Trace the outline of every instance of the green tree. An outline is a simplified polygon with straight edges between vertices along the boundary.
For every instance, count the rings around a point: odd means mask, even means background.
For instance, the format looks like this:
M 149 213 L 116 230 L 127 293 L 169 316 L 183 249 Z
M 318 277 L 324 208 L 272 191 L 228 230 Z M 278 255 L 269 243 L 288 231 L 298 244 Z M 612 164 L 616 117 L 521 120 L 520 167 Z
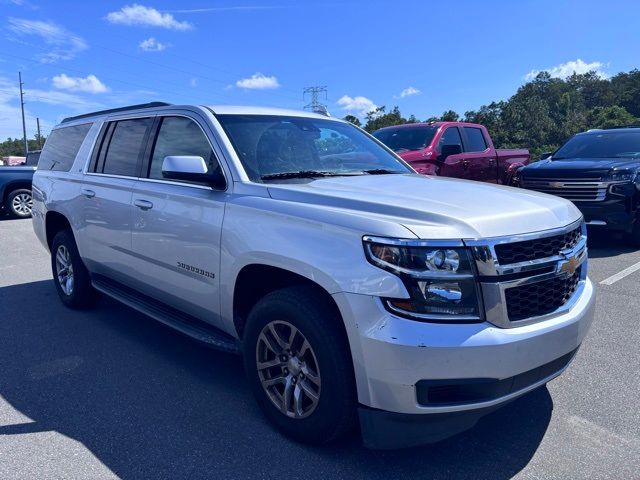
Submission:
M 366 119 L 367 121 L 364 127 L 365 130 L 371 133 L 378 129 L 389 126 L 392 126 L 407 123 L 407 120 L 402 116 L 398 107 L 394 106 L 390 112 L 386 112 L 386 106 L 381 106 L 366 114 Z
M 452 121 L 454 122 L 459 120 L 460 118 L 458 114 L 453 110 L 449 110 L 444 112 L 440 118 L 441 121 Z
M 623 125 L 629 125 L 638 123 L 638 119 L 629 113 L 624 107 L 618 106 L 611 106 L 607 107 L 595 107 L 588 112 L 587 119 L 588 128 L 605 128 Z
M 362 125 L 362 124 L 358 117 L 349 114 L 344 117 L 343 120 L 347 121 L 359 127 L 363 126 Z

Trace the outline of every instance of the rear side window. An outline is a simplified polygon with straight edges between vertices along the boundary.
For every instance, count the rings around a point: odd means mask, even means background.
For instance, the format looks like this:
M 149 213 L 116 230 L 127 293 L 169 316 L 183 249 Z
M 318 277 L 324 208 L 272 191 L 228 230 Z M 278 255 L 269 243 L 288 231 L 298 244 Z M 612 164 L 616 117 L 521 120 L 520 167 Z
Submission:
M 89 123 L 80 125 L 59 128 L 52 131 L 46 141 L 38 162 L 38 170 L 66 171 L 70 170 L 77 154 L 92 124 Z
M 107 174 L 137 177 L 139 166 L 149 130 L 152 124 L 152 118 L 141 118 L 137 119 L 125 120 L 116 122 L 110 129 L 111 133 L 111 137 L 106 148 L 106 152 L 101 163 L 98 167 L 99 172 Z
M 463 127 L 466 135 L 467 141 L 465 151 L 470 152 L 481 152 L 487 149 L 487 144 L 482 131 L 480 128 L 472 127 Z
M 162 164 L 166 156 L 197 156 L 202 157 L 207 164 L 209 173 L 211 173 L 220 168 L 207 138 L 202 130 L 193 120 L 183 117 L 164 117 L 162 121 L 156 140 L 150 165 L 149 178 L 156 179 L 163 179 L 162 170 Z

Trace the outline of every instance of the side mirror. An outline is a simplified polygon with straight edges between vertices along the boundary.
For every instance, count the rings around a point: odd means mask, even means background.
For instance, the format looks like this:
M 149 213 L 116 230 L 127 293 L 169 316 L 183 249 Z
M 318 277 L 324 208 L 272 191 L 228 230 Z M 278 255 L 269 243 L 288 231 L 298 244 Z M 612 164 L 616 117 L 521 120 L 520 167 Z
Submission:
M 440 156 L 439 155 L 440 160 L 445 160 L 448 156 L 453 155 L 461 154 L 462 152 L 462 146 L 459 144 L 444 144 L 446 145 L 442 145 L 441 149 Z
M 162 166 L 162 176 L 168 179 L 179 180 L 209 184 L 215 188 L 222 189 L 225 187 L 225 183 L 224 178 L 220 172 L 209 172 L 206 164 L 203 158 L 199 156 L 168 156 L 164 158 Z
M 553 152 L 545 152 L 540 155 L 539 160 L 544 160 L 552 156 Z

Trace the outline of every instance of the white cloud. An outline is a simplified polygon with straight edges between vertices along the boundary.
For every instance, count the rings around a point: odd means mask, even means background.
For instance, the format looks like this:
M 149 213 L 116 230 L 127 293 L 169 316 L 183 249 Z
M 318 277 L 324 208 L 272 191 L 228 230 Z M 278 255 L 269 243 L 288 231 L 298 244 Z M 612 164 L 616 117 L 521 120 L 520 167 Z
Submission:
M 410 86 L 401 91 L 400 96 L 395 98 L 404 98 L 410 96 L 417 95 L 423 93 L 418 89 L 414 87 Z
M 95 75 L 91 74 L 85 77 L 70 77 L 63 73 L 55 76 L 52 79 L 53 86 L 58 89 L 65 90 L 83 92 L 95 94 L 108 92 L 109 88 L 96 77 Z
M 535 79 L 536 76 L 543 71 L 547 71 L 551 76 L 553 78 L 559 78 L 564 79 L 570 76 L 574 73 L 579 74 L 584 74 L 591 71 L 595 71 L 597 75 L 603 78 L 607 78 L 609 75 L 603 70 L 607 65 L 598 61 L 587 63 L 578 58 L 577 60 L 571 61 L 541 70 L 534 69 L 525 75 L 525 80 L 529 81 Z
M 371 100 L 363 96 L 352 97 L 345 95 L 336 102 L 344 111 L 354 113 L 362 117 L 366 115 L 367 113 L 376 109 L 377 105 Z
M 198 84 L 198 79 L 194 77 L 190 79 L 189 84 L 192 87 L 196 87 Z
M 236 86 L 240 88 L 249 89 L 275 89 L 281 86 L 275 76 L 266 76 L 261 73 L 256 73 L 248 78 L 241 79 L 236 82 Z
M 153 37 L 147 39 L 140 42 L 139 47 L 141 50 L 149 52 L 159 52 L 164 50 L 170 46 L 170 44 L 160 42 Z
M 73 58 L 79 53 L 88 48 L 87 43 L 80 37 L 73 34 L 62 27 L 52 22 L 30 20 L 26 19 L 12 18 L 8 18 L 8 30 L 19 36 L 33 35 L 39 37 L 51 50 L 45 54 L 41 54 L 36 57 L 43 63 L 54 63 L 60 60 L 68 60 Z
M 192 25 L 185 21 L 177 21 L 171 13 L 162 13 L 155 8 L 142 6 L 137 4 L 123 6 L 120 10 L 108 13 L 106 17 L 107 21 L 114 24 L 147 26 L 158 27 L 181 31 L 191 29 Z

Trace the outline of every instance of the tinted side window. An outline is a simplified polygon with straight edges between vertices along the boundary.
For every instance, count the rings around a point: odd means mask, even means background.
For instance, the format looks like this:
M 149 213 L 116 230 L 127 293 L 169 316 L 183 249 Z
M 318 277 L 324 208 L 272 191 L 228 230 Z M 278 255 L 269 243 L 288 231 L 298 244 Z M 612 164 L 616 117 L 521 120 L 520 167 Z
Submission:
M 198 156 L 203 158 L 207 164 L 209 173 L 213 173 L 219 166 L 211 147 L 204 133 L 198 125 L 193 120 L 183 117 L 164 117 L 162 121 L 156 140 L 151 161 L 149 173 L 149 178 L 158 179 L 163 179 L 162 170 L 162 164 L 165 157 L 170 156 Z
M 487 149 L 487 144 L 482 131 L 480 128 L 470 127 L 463 127 L 467 138 L 467 142 L 466 146 L 465 151 L 470 152 L 481 152 Z
M 151 118 L 136 119 L 119 121 L 117 122 L 107 149 L 106 155 L 101 173 L 126 176 L 138 176 L 138 167 L 145 139 L 152 122 Z
M 462 146 L 462 142 L 460 134 L 457 127 L 448 127 L 445 131 L 440 140 L 438 146 L 438 152 L 442 145 L 458 145 Z
M 38 162 L 38 170 L 66 171 L 70 170 L 77 154 L 92 124 L 89 123 L 80 125 L 59 128 L 52 131 L 46 141 Z

